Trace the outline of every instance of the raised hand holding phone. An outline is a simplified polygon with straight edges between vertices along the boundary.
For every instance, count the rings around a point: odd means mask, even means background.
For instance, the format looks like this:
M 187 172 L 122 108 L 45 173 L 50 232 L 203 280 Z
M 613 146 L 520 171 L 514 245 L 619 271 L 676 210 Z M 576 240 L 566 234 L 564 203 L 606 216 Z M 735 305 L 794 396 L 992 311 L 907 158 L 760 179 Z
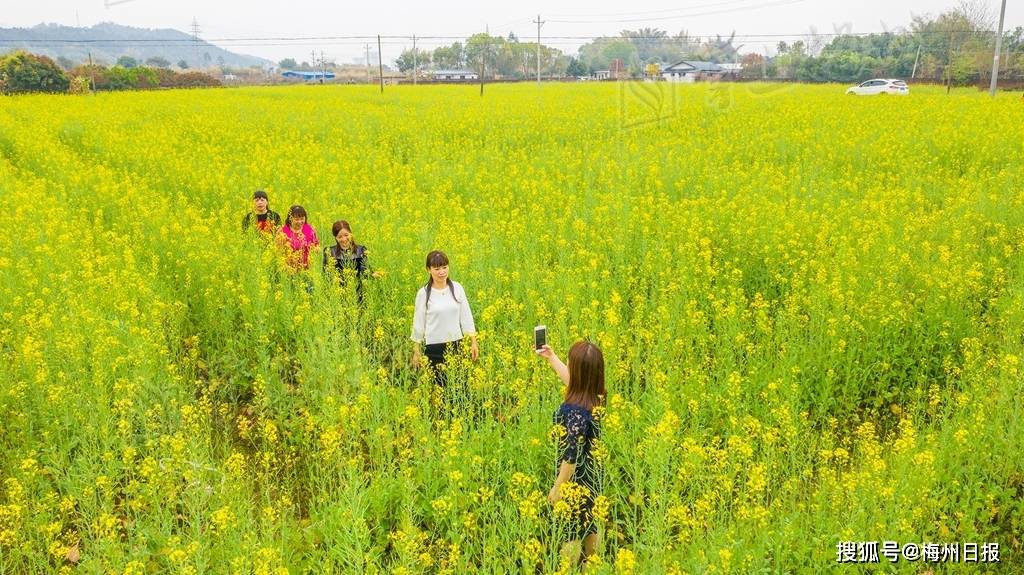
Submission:
M 534 350 L 536 354 L 546 359 L 564 384 L 568 385 L 569 381 L 569 374 L 567 366 L 562 362 L 551 348 L 546 342 L 546 327 L 542 325 L 535 328 Z

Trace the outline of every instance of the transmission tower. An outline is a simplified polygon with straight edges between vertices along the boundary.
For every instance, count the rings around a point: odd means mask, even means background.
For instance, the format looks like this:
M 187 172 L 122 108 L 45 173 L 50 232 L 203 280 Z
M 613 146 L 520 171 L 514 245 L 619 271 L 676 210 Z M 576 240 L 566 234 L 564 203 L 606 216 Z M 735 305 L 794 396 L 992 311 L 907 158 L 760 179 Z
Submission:
M 196 61 L 196 63 L 192 65 L 196 67 L 201 60 L 199 57 L 200 41 L 200 35 L 201 31 L 200 26 L 196 18 L 194 16 L 191 26 L 193 44 Z

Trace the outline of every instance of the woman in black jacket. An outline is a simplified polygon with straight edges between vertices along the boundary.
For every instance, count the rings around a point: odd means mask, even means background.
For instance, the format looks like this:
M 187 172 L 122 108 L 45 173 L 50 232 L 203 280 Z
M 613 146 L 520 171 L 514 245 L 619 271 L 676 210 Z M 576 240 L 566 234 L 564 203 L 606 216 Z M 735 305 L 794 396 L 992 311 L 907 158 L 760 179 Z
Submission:
M 323 258 L 323 269 L 325 274 L 333 274 L 341 287 L 345 289 L 349 277 L 355 276 L 355 288 L 359 304 L 363 304 L 363 280 L 364 276 L 371 273 L 368 261 L 367 248 L 363 245 L 357 244 L 353 236 L 350 224 L 344 220 L 337 220 L 332 227 L 332 234 L 337 242 L 324 249 Z

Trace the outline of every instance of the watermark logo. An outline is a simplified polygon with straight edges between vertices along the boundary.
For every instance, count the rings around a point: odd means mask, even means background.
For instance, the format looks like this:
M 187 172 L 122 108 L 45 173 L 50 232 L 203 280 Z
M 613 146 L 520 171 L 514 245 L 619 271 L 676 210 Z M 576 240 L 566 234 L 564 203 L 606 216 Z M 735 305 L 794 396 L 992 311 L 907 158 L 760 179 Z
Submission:
M 618 111 L 619 129 L 624 130 L 637 128 L 645 126 L 664 124 L 679 115 L 680 107 L 676 86 L 672 83 L 668 82 L 649 80 L 651 81 L 618 81 Z

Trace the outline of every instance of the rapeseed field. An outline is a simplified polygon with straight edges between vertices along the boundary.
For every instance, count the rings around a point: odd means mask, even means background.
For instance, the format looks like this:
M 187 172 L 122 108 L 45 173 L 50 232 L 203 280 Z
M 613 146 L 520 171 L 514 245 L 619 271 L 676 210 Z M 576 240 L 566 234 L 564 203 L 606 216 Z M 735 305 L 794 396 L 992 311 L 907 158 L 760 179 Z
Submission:
M 603 468 L 604 488 L 594 507 L 602 540 L 587 572 L 674 574 L 863 572 L 839 563 L 843 541 L 999 545 L 999 564 L 882 560 L 872 567 L 895 573 L 1023 572 L 1024 494 L 1021 360 L 1024 342 L 1024 108 L 1019 97 L 916 87 L 904 98 L 845 96 L 840 86 L 714 85 L 577 84 L 436 86 L 263 88 L 0 98 L 0 474 L 0 573 L 241 573 L 569 573 L 554 522 L 573 500 L 547 504 L 557 449 L 551 415 L 561 401 L 561 384 L 532 350 L 534 325 L 544 324 L 558 354 L 585 337 L 604 351 L 608 390 L 595 457 Z M 334 220 L 347 219 L 378 277 L 366 279 L 364 302 L 320 273 L 320 257 L 299 282 L 271 244 L 240 230 L 255 189 L 265 189 L 276 212 L 301 203 L 325 246 Z M 474 310 L 481 356 L 456 358 L 444 389 L 410 366 L 413 301 L 427 277 L 423 258 L 432 249 L 445 250 Z

